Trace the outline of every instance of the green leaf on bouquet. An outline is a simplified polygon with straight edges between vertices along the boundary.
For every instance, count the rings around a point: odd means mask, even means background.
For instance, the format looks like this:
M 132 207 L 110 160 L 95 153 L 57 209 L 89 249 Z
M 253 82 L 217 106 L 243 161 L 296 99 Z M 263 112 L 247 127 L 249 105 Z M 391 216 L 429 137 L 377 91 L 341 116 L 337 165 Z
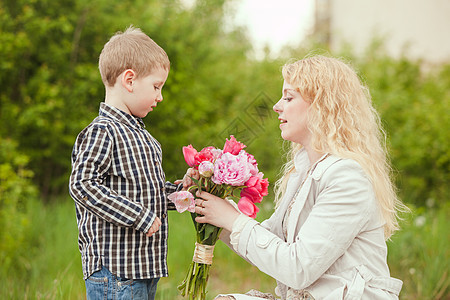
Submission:
M 207 239 L 211 240 L 212 236 L 215 232 L 217 227 L 214 226 L 209 224 L 206 224 L 205 228 L 205 232 L 204 239 L 202 241 L 203 244 Z
M 196 191 L 198 190 L 198 186 L 194 185 L 190 186 L 187 190 L 189 192 L 195 197 Z
M 198 231 L 199 233 L 200 227 L 203 225 L 201 224 L 196 222 L 195 219 L 198 215 L 198 214 L 194 212 L 195 213 L 191 213 L 191 217 L 195 227 L 197 233 Z
M 190 176 L 189 176 L 196 185 L 199 186 L 199 180 L 194 178 Z
M 198 233 L 203 233 L 205 230 L 207 224 L 202 223 L 198 223 L 198 229 L 199 227 Z
M 215 245 L 219 237 L 220 233 L 222 230 L 223 229 L 210 224 L 205 224 L 208 226 L 205 226 L 205 231 L 203 239 L 201 241 L 202 244 L 209 245 Z

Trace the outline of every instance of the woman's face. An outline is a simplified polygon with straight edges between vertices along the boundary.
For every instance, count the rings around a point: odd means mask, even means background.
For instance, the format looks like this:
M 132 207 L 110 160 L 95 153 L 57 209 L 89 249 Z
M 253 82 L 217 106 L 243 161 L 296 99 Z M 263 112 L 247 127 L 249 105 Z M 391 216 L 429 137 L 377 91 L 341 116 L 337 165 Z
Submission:
M 310 104 L 304 100 L 300 93 L 295 88 L 285 81 L 284 82 L 282 92 L 282 98 L 273 106 L 273 110 L 279 115 L 281 133 L 282 139 L 290 141 L 303 145 L 305 147 L 309 145 L 311 134 L 307 126 L 308 122 L 308 109 Z

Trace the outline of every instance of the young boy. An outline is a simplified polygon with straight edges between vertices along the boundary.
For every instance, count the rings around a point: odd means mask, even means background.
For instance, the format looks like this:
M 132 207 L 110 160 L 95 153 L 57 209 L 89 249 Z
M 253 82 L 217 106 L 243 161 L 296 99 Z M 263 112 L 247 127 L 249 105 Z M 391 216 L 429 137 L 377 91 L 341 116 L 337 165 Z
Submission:
M 99 57 L 99 68 L 106 91 L 105 102 L 100 104 L 99 116 L 78 135 L 72 152 L 72 172 L 70 178 L 70 194 L 75 201 L 77 222 L 79 231 L 79 244 L 88 299 L 103 299 L 106 289 L 109 297 L 116 299 L 154 299 L 157 283 L 160 277 L 168 276 L 166 257 L 168 232 L 167 213 L 168 206 L 167 195 L 181 189 L 181 184 L 176 185 L 165 181 L 165 175 L 161 167 L 162 155 L 160 144 L 145 128 L 142 119 L 163 100 L 161 90 L 167 78 L 170 66 L 170 62 L 164 50 L 139 29 L 131 27 L 124 32 L 115 34 L 105 45 Z

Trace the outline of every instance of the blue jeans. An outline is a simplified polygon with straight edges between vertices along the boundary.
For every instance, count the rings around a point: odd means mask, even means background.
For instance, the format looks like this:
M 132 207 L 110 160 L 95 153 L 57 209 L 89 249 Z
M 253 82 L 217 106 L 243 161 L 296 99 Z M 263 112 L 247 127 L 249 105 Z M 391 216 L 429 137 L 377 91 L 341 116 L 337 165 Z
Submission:
M 115 276 L 109 270 L 102 266 L 102 269 L 93 273 L 90 277 L 85 280 L 86 290 L 86 295 L 88 300 L 98 300 L 102 299 L 107 300 L 131 299 L 148 300 L 155 300 L 157 285 L 159 278 L 149 279 L 126 279 Z

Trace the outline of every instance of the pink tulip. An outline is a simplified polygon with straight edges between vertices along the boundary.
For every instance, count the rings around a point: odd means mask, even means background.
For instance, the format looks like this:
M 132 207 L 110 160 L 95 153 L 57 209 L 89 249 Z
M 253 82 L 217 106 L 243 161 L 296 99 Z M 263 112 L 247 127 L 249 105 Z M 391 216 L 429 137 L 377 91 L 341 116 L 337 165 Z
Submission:
M 203 148 L 200 152 L 199 151 L 195 158 L 196 162 L 197 165 L 204 161 L 207 161 L 214 162 L 214 155 L 213 150 L 215 150 L 216 149 L 212 146 L 211 146 Z
M 243 189 L 240 194 L 241 197 L 245 197 L 249 199 L 254 203 L 260 203 L 263 197 L 258 191 L 255 187 L 247 187 Z
M 257 183 L 252 186 L 255 186 L 263 197 L 268 195 L 268 184 L 269 186 L 268 178 L 265 178 L 263 179 L 264 174 L 261 172 L 259 172 L 256 176 L 258 179 Z
M 257 176 L 251 176 L 250 179 L 244 184 L 248 187 L 252 187 L 255 186 L 259 183 L 259 179 L 261 179 Z
M 192 145 L 188 145 L 188 146 L 183 147 L 183 153 L 186 163 L 191 167 L 195 167 L 199 165 L 197 164 L 196 163 L 196 159 L 195 159 L 198 152 Z
M 246 187 L 240 193 L 241 197 L 246 197 L 251 200 L 252 200 L 253 203 L 257 203 L 261 202 L 262 198 L 268 194 L 268 180 L 267 178 L 263 179 L 263 173 L 259 172 L 256 176 L 252 176 L 245 184 Z
M 242 197 L 238 202 L 238 207 L 241 212 L 246 215 L 252 218 L 255 218 L 257 213 L 259 210 L 259 208 L 249 199 L 245 197 Z
M 194 197 L 190 192 L 186 191 L 178 191 L 180 192 L 175 192 L 169 195 L 168 199 L 174 203 L 177 210 L 180 213 L 185 212 L 183 211 L 195 212 L 195 204 Z
M 262 188 L 260 192 L 263 197 L 268 195 L 268 184 L 269 186 L 268 178 L 267 178 L 260 180 L 260 183 Z
M 247 146 L 236 140 L 236 139 L 232 134 L 229 141 L 227 138 L 223 149 L 223 153 L 230 153 L 234 155 L 237 155 L 242 149 L 246 147 Z

